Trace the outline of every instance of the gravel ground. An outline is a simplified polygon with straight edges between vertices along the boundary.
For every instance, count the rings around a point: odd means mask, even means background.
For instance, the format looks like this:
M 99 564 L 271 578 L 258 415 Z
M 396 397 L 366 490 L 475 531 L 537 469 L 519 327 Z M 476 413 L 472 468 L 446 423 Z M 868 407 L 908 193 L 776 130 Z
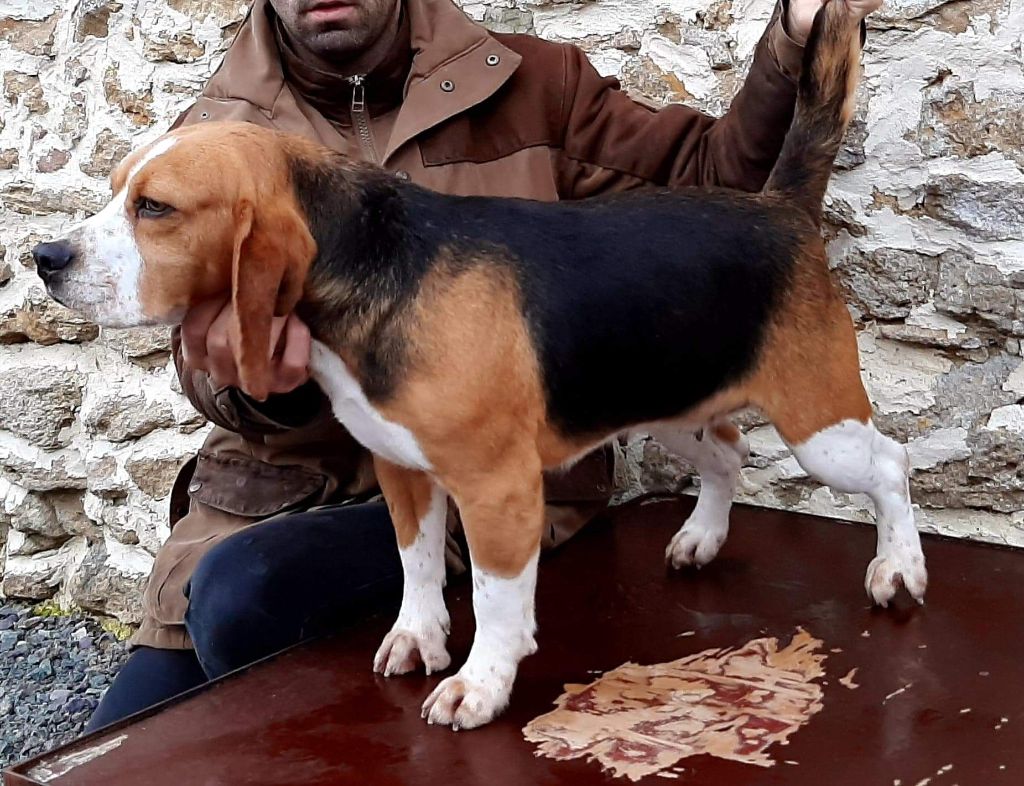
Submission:
M 127 654 L 126 645 L 101 627 L 99 621 L 86 616 L 37 616 L 31 604 L 1 600 L 0 627 L 0 768 L 56 746 L 79 734 Z

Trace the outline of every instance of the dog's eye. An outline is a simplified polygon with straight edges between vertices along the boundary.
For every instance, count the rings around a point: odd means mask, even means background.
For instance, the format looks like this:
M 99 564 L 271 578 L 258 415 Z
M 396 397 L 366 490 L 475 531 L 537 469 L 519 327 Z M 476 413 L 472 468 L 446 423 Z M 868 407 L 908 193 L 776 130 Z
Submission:
M 137 214 L 139 217 L 152 218 L 159 218 L 169 213 L 174 209 L 169 205 L 146 197 L 142 197 L 137 200 L 136 205 Z

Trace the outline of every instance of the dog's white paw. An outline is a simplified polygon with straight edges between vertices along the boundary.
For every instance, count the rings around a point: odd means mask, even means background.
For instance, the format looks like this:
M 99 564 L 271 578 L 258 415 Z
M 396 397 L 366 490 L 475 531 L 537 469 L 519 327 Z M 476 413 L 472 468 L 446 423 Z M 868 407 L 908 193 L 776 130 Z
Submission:
M 446 634 L 442 627 L 438 625 L 424 633 L 417 633 L 406 629 L 394 628 L 385 637 L 374 658 L 374 671 L 388 677 L 407 673 L 415 670 L 422 664 L 427 674 L 442 671 L 450 665 L 451 659 L 446 649 Z
M 878 605 L 886 607 L 902 586 L 916 601 L 923 604 L 927 583 L 927 574 L 923 554 L 919 553 L 903 555 L 889 554 L 876 556 L 868 566 L 865 581 L 865 588 L 870 598 Z
M 511 690 L 511 681 L 502 680 L 495 675 L 483 680 L 472 680 L 460 673 L 442 681 L 428 697 L 422 707 L 422 715 L 430 724 L 449 725 L 455 730 L 476 728 L 490 722 L 507 706 Z
M 666 560 L 672 567 L 677 569 L 688 566 L 702 567 L 714 559 L 727 537 L 727 527 L 711 525 L 692 516 L 674 536 L 665 551 Z

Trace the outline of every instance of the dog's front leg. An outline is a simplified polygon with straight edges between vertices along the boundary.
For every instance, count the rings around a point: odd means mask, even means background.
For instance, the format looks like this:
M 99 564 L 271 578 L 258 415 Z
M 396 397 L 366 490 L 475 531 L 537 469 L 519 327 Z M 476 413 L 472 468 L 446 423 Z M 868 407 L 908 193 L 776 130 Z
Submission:
M 447 495 L 426 474 L 396 466 L 375 457 L 375 471 L 389 508 L 398 541 L 404 576 L 402 604 L 394 626 L 384 639 L 374 659 L 374 670 L 387 676 L 406 673 L 415 669 L 422 663 L 427 674 L 443 670 L 451 663 L 445 644 L 451 627 L 443 596 L 445 577 L 445 527 Z
M 508 703 L 520 660 L 536 651 L 534 605 L 537 565 L 543 520 L 543 495 L 539 462 L 527 462 L 536 465 L 536 472 L 524 473 L 524 465 L 502 467 L 486 477 L 451 489 L 462 516 L 470 551 L 473 575 L 473 604 L 477 631 L 468 659 L 457 674 L 442 681 L 423 704 L 423 716 L 431 723 L 451 725 L 454 730 L 473 728 L 487 723 L 502 711 Z

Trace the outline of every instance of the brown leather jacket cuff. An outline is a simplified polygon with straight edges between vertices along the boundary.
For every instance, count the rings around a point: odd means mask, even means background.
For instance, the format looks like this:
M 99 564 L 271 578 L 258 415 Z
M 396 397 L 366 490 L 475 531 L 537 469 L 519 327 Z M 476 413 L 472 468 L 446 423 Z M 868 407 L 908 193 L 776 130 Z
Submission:
M 787 29 L 788 12 L 789 0 L 781 0 L 779 13 L 777 18 L 772 25 L 768 38 L 768 49 L 778 67 L 787 77 L 795 82 L 799 79 L 804 51 L 804 46 L 793 39 Z
M 303 427 L 310 424 L 321 412 L 326 403 L 319 387 L 311 381 L 288 393 L 271 395 L 265 402 L 255 401 L 236 388 L 225 388 L 222 392 L 231 401 L 237 415 L 240 427 L 245 430 L 261 433 L 275 433 Z

